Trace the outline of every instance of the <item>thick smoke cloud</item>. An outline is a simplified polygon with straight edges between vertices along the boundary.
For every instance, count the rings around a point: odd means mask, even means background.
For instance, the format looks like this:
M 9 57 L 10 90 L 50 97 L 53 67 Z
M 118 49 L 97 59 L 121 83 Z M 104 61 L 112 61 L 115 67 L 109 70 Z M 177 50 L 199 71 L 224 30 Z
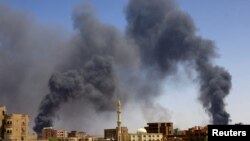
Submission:
M 155 101 L 160 94 L 160 89 L 163 81 L 171 75 L 175 75 L 178 70 L 178 66 L 181 65 L 187 70 L 195 70 L 198 74 L 198 78 L 200 86 L 200 92 L 199 99 L 202 105 L 211 118 L 211 122 L 215 124 L 228 124 L 231 116 L 226 112 L 224 99 L 229 93 L 231 86 L 231 76 L 224 68 L 213 64 L 213 59 L 217 57 L 216 49 L 213 41 L 204 39 L 196 34 L 196 28 L 191 17 L 188 14 L 181 12 L 175 2 L 170 0 L 130 0 L 126 8 L 127 29 L 125 33 L 121 32 L 114 27 L 100 22 L 95 16 L 95 14 L 90 5 L 86 4 L 75 7 L 72 15 L 75 32 L 68 38 L 63 37 L 68 33 L 63 34 L 57 29 L 53 29 L 39 25 L 27 14 L 14 11 L 7 6 L 0 5 L 0 87 L 1 91 L 0 98 L 0 102 L 7 105 L 9 109 L 14 109 L 10 103 L 16 102 L 15 107 L 20 112 L 35 114 L 34 107 L 38 106 L 38 113 L 35 119 L 35 123 L 34 130 L 40 135 L 42 127 L 53 126 L 60 113 L 58 112 L 69 113 L 69 109 L 62 109 L 63 105 L 72 106 L 75 101 L 78 107 L 74 107 L 74 116 L 81 116 L 84 121 L 90 120 L 85 115 L 84 111 L 94 111 L 100 113 L 114 112 L 115 108 L 115 103 L 118 98 L 122 100 L 123 105 L 133 102 L 137 104 L 147 121 L 163 120 L 169 120 L 169 114 L 167 109 L 160 105 Z M 65 115 L 66 119 L 74 119 L 74 117 Z M 155 116 L 151 116 L 153 111 Z
M 186 14 L 178 10 L 173 1 L 167 0 L 158 0 L 154 1 L 148 0 L 131 0 L 127 9 L 127 15 L 128 27 L 127 34 L 138 44 L 142 58 L 143 63 L 145 68 L 151 68 L 149 74 L 155 73 L 161 79 L 168 75 L 174 74 L 176 71 L 178 63 L 184 63 L 188 69 L 192 68 L 196 69 L 199 75 L 200 85 L 200 100 L 203 106 L 212 118 L 212 123 L 217 124 L 228 124 L 230 115 L 225 110 L 224 98 L 228 95 L 231 87 L 231 76 L 224 68 L 212 65 L 212 59 L 217 56 L 215 52 L 215 47 L 212 41 L 201 38 L 195 34 L 196 28 L 191 18 Z
M 53 74 L 49 80 L 50 94 L 46 95 L 46 96 L 41 103 L 39 110 L 39 115 L 35 118 L 36 125 L 34 128 L 35 131 L 39 133 L 43 127 L 48 127 L 52 126 L 53 122 L 53 118 L 57 117 L 56 116 L 56 112 L 61 108 L 62 104 L 67 102 L 70 100 L 83 99 L 87 101 L 90 101 L 98 112 L 110 111 L 115 109 L 115 88 L 116 82 L 115 84 L 114 77 L 113 66 L 110 60 L 98 57 L 86 63 L 86 64 L 82 69 L 78 71 L 76 70 Z
M 200 73 L 200 82 L 201 86 L 200 88 L 201 94 L 199 98 L 199 99 L 202 103 L 203 107 L 205 107 L 207 111 L 211 114 L 213 123 L 216 124 L 228 124 L 230 120 L 230 114 L 226 112 L 224 99 L 229 93 L 229 91 L 231 87 L 231 77 L 229 73 L 223 68 L 218 66 L 212 66 L 211 64 L 207 64 L 203 63 L 205 64 L 198 64 L 198 70 Z
M 83 101 L 82 106 L 79 110 L 82 110 L 90 108 L 100 113 L 108 111 L 115 111 L 115 104 L 117 99 L 120 98 L 125 104 L 128 97 L 126 91 L 123 91 L 119 84 L 119 78 L 116 73 L 118 69 L 125 68 L 130 69 L 136 67 L 138 63 L 136 51 L 131 42 L 127 39 L 117 30 L 114 27 L 100 23 L 96 18 L 90 5 L 86 4 L 78 6 L 74 10 L 73 17 L 76 34 L 72 39 L 71 43 L 72 53 L 66 61 L 64 66 L 62 68 L 62 73 L 52 75 L 49 82 L 50 92 L 49 94 L 45 96 L 40 105 L 39 109 L 39 113 L 35 121 L 36 125 L 33 129 L 38 133 L 40 133 L 43 127 L 53 126 L 53 122 L 56 118 L 56 114 L 62 105 L 71 99 L 72 101 L 80 99 Z
M 68 53 L 66 46 L 67 46 L 67 39 L 64 35 L 64 31 L 39 24 L 33 17 L 23 11 L 16 11 L 8 6 L 0 3 L 0 103 L 6 106 L 9 113 L 26 113 L 33 117 L 37 114 L 36 108 L 40 102 L 42 97 L 48 92 L 47 83 L 50 76 L 60 65 L 66 57 Z

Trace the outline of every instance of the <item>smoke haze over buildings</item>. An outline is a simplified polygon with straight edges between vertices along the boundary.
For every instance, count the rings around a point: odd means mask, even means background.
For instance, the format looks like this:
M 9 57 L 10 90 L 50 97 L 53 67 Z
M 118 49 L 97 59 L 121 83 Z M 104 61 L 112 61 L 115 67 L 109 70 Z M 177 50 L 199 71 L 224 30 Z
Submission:
M 213 64 L 213 59 L 217 57 L 216 49 L 213 41 L 202 38 L 196 34 L 196 28 L 191 17 L 187 14 L 179 10 L 175 2 L 170 0 L 130 0 L 125 10 L 127 23 L 127 27 L 125 33 L 121 32 L 113 26 L 102 23 L 95 16 L 94 9 L 88 4 L 83 4 L 75 7 L 72 15 L 74 23 L 74 34 L 69 38 L 59 33 L 64 32 L 57 29 L 51 30 L 51 27 L 42 27 L 26 14 L 17 12 L 5 5 L 0 5 L 0 60 L 0 77 L 1 81 L 0 86 L 1 91 L 0 98 L 0 102 L 7 105 L 12 108 L 9 103 L 16 103 L 15 107 L 19 107 L 20 109 L 28 108 L 27 112 L 32 111 L 31 108 L 38 107 L 38 112 L 36 117 L 34 130 L 40 134 L 42 127 L 53 126 L 54 121 L 61 115 L 65 119 L 72 119 L 79 116 L 85 121 L 91 120 L 84 111 L 88 111 L 92 110 L 98 113 L 103 114 L 115 111 L 115 104 L 118 97 L 125 105 L 135 101 L 136 102 L 147 121 L 154 120 L 168 120 L 170 115 L 166 108 L 156 103 L 156 99 L 160 96 L 160 87 L 164 80 L 169 76 L 176 75 L 178 68 L 178 64 L 184 66 L 186 70 L 194 70 L 198 73 L 198 78 L 192 78 L 199 80 L 200 92 L 199 99 L 203 107 L 208 114 L 213 124 L 228 124 L 231 116 L 225 110 L 225 104 L 224 99 L 229 93 L 231 86 L 231 76 L 224 68 Z M 61 108 L 65 106 L 69 107 L 72 106 L 74 110 L 73 116 L 64 113 L 68 113 L 72 109 Z M 157 117 L 149 116 L 154 112 Z M 25 101 L 21 98 L 25 96 Z M 78 106 L 73 106 L 75 102 Z

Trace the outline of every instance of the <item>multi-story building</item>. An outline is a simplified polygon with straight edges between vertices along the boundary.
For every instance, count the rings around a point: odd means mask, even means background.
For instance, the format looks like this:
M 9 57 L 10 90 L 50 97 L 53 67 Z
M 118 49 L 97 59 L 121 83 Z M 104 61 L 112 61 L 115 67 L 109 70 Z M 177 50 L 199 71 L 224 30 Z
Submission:
M 43 128 L 42 131 L 42 139 L 66 139 L 68 136 L 68 134 L 66 130 L 60 130 L 54 129 L 51 127 L 45 127 L 47 128 Z
M 68 137 L 76 137 L 80 138 L 88 136 L 86 132 L 85 132 L 72 131 L 68 133 Z
M 2 140 L 4 135 L 4 121 L 6 113 L 6 109 L 5 106 L 0 106 L 0 140 Z
M 5 128 L 4 136 L 4 140 L 7 141 L 12 141 L 16 140 L 21 141 L 26 141 L 30 139 L 29 130 L 29 117 L 28 115 L 18 114 L 12 114 L 8 115 L 5 115 L 5 121 L 6 123 L 4 128 Z
M 208 127 L 206 126 L 204 127 L 196 126 L 191 128 L 190 127 L 187 131 L 186 129 L 184 140 L 185 141 L 199 140 L 200 141 L 200 140 L 205 141 L 208 139 Z
M 162 133 L 165 141 L 166 139 L 167 141 L 167 136 L 171 135 L 169 136 L 173 135 L 173 123 L 171 122 L 158 122 L 154 123 L 147 123 L 148 126 L 144 128 L 147 130 L 147 133 Z
M 6 110 L 5 106 L 0 106 L 0 141 L 48 141 L 46 140 L 37 140 L 37 136 L 35 133 L 29 134 L 29 122 L 30 120 L 28 115 L 22 114 L 7 114 L 7 110 Z
M 68 132 L 65 130 L 56 130 L 56 138 L 59 139 L 66 139 L 68 136 Z
M 56 130 L 51 127 L 46 127 L 42 129 L 42 139 L 45 139 L 56 138 L 57 134 Z
M 117 129 L 104 129 L 104 138 L 107 139 L 112 140 L 116 140 L 117 136 Z
M 82 141 L 87 141 L 89 136 L 86 132 L 70 131 L 72 132 L 68 133 L 68 140 L 72 140 L 75 141 L 73 140 Z
M 163 134 L 161 133 L 147 133 L 147 131 L 143 128 L 139 128 L 137 131 L 137 133 L 130 133 L 129 136 L 129 140 L 127 141 L 163 141 Z
M 204 127 L 197 126 L 190 128 L 187 130 L 182 130 L 178 131 L 178 130 L 173 134 L 175 135 L 169 135 L 168 137 L 168 141 L 207 141 L 208 139 L 208 127 L 206 126 Z

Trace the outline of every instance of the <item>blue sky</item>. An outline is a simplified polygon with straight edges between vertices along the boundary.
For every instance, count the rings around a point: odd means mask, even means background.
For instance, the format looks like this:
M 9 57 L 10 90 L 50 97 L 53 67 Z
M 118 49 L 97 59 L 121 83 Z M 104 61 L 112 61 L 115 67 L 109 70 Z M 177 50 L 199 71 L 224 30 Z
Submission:
M 249 56 L 250 48 L 250 1 L 244 0 L 240 1 L 236 0 L 208 0 L 204 1 L 198 0 L 177 0 L 178 3 L 181 10 L 190 14 L 194 21 L 198 30 L 197 34 L 209 39 L 214 40 L 218 49 L 219 54 L 221 55 L 219 59 L 216 60 L 216 63 L 223 66 L 232 74 L 233 86 L 230 96 L 226 100 L 227 108 L 231 115 L 233 122 L 238 122 L 249 123 L 250 115 L 247 111 L 250 106 L 249 83 L 250 85 L 250 54 Z M 15 9 L 28 11 L 32 16 L 36 17 L 37 21 L 44 24 L 50 24 L 57 25 L 70 31 L 73 30 L 72 26 L 71 15 L 73 6 L 83 2 L 80 0 L 29 0 L 0 0 L 10 5 Z M 185 124 L 186 120 L 190 119 L 193 124 L 199 124 L 207 122 L 206 116 L 196 99 L 197 95 L 196 86 L 192 84 L 191 85 L 187 79 L 181 83 L 187 83 L 186 87 L 176 91 L 177 86 L 166 82 L 166 87 L 163 88 L 163 93 L 168 91 L 174 95 L 167 94 L 164 98 L 166 101 L 160 100 L 158 101 L 171 110 L 173 115 L 172 120 L 177 122 L 180 124 Z M 93 5 L 94 8 L 98 17 L 102 22 L 113 25 L 123 31 L 126 25 L 124 10 L 127 0 L 85 0 Z M 188 106 L 192 110 L 183 110 Z M 183 99 L 184 95 L 188 98 Z M 197 115 L 197 119 L 193 118 Z

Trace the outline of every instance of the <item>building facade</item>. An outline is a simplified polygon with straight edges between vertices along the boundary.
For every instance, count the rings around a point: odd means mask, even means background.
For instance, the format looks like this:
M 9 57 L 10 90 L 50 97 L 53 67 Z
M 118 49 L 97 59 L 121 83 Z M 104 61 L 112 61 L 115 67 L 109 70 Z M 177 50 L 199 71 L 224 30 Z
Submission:
M 204 141 L 208 140 L 208 128 L 207 126 L 203 127 L 199 126 L 194 126 L 196 127 L 189 128 L 189 129 L 185 131 L 185 137 L 182 139 L 185 141 L 194 141 L 192 140 Z
M 64 139 L 68 138 L 68 132 L 65 130 L 56 130 L 56 138 L 59 139 Z
M 4 135 L 4 122 L 6 113 L 6 109 L 5 106 L 0 106 L 0 140 L 2 140 Z
M 207 126 L 203 127 L 199 126 L 195 126 L 195 127 L 190 128 L 187 130 L 182 130 L 178 131 L 178 130 L 173 134 L 175 135 L 169 135 L 168 137 L 168 141 L 207 141 L 208 139 L 208 128 Z
M 72 132 L 68 133 L 68 140 L 72 140 L 83 141 L 88 141 L 89 139 L 89 135 L 85 132 L 71 131 Z
M 148 126 L 144 128 L 147 130 L 147 133 L 162 133 L 165 140 L 167 139 L 167 136 L 171 135 L 169 136 L 173 135 L 173 123 L 171 122 L 158 122 L 154 123 L 147 123 Z
M 68 138 L 68 132 L 65 130 L 60 130 L 54 129 L 51 127 L 45 127 L 47 128 L 43 128 L 42 131 L 42 139 L 64 139 Z
M 115 129 L 104 129 L 104 139 L 113 140 L 113 141 L 117 141 L 117 137 L 118 139 L 117 134 L 117 130 L 118 132 L 117 128 Z M 124 141 L 128 141 L 129 137 L 128 128 L 126 127 L 121 127 L 121 140 Z
M 18 114 L 12 114 L 8 115 L 5 115 L 5 123 L 4 140 L 7 141 L 12 141 L 16 140 L 21 141 L 26 141 L 30 139 L 29 130 L 29 117 L 28 115 Z
M 163 141 L 163 134 L 161 133 L 147 133 L 147 131 L 143 128 L 139 128 L 141 129 L 138 129 L 137 133 L 130 133 L 129 136 L 129 140 L 127 141 Z
M 56 136 L 57 133 L 56 130 L 51 127 L 45 127 L 47 128 L 43 128 L 42 131 L 42 139 L 45 139 L 56 138 L 57 134 Z

